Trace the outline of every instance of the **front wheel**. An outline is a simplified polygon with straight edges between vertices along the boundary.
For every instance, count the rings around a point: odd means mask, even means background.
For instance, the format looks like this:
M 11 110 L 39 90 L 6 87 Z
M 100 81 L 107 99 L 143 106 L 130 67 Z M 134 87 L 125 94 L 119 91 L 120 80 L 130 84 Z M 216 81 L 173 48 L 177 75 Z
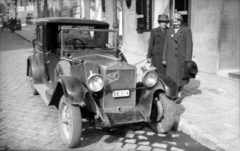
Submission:
M 160 93 L 158 97 L 153 100 L 151 115 L 150 117 L 151 121 L 152 122 L 148 123 L 149 127 L 154 131 L 157 133 L 165 133 L 170 130 L 173 126 L 175 120 L 176 110 L 176 103 L 168 99 L 166 95 L 164 93 Z
M 77 147 L 80 142 L 80 140 L 82 133 L 82 118 L 80 108 L 79 106 L 76 106 L 69 103 L 64 95 L 63 95 L 61 99 L 59 104 L 58 117 L 59 129 L 61 138 L 63 142 L 67 147 L 72 148 Z

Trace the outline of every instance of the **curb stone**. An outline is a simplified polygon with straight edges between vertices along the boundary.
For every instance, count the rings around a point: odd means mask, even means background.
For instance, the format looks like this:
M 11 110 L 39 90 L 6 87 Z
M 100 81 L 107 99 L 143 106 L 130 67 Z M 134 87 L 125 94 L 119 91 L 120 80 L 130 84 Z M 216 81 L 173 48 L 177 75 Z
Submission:
M 189 124 L 190 123 L 185 120 L 181 119 L 181 122 L 179 122 L 178 129 L 178 130 L 183 132 L 184 133 L 188 135 L 193 139 L 205 146 L 212 150 L 221 151 L 232 151 L 236 150 L 235 148 L 230 145 L 226 143 L 224 144 L 219 144 L 219 142 L 217 138 L 206 133 L 197 127 L 193 125 Z

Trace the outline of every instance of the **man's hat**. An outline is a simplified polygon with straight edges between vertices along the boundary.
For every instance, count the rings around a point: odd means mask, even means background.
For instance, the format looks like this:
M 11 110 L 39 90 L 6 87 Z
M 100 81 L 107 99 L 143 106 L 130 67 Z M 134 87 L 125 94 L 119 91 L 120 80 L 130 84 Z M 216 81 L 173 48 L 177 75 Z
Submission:
M 198 69 L 197 64 L 193 61 L 187 61 L 185 64 L 183 71 L 183 75 L 182 78 L 184 79 L 195 78 L 196 74 L 198 73 Z
M 169 22 L 169 19 L 167 15 L 165 14 L 161 14 L 163 15 L 158 15 L 158 21 L 161 22 L 161 21 L 165 22 Z

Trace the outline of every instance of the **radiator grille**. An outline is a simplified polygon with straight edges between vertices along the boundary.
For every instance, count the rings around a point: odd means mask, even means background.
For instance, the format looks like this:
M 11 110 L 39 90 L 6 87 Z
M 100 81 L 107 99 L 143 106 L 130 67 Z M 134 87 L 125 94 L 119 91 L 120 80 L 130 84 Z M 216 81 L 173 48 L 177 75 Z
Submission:
M 135 106 L 136 96 L 136 89 L 135 91 L 136 85 L 136 78 L 135 69 L 112 69 L 106 71 L 106 75 L 114 75 L 112 80 L 110 84 L 108 80 L 105 81 L 104 96 L 104 108 L 130 107 L 131 107 Z M 130 95 L 129 97 L 125 97 L 115 98 L 112 96 L 113 91 L 117 91 L 115 90 L 130 90 Z

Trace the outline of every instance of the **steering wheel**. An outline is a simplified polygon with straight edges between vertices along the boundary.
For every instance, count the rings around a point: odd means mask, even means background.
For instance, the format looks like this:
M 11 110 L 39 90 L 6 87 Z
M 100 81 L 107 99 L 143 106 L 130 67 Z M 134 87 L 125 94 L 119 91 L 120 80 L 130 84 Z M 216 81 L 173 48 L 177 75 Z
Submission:
M 80 40 L 82 39 L 76 38 L 70 38 L 72 39 L 67 39 L 69 40 L 65 41 L 65 44 L 71 41 L 73 41 L 73 47 L 75 48 L 77 43 L 76 42 L 76 41 L 80 41 L 83 47 L 81 48 L 85 49 L 86 47 L 84 41 Z

